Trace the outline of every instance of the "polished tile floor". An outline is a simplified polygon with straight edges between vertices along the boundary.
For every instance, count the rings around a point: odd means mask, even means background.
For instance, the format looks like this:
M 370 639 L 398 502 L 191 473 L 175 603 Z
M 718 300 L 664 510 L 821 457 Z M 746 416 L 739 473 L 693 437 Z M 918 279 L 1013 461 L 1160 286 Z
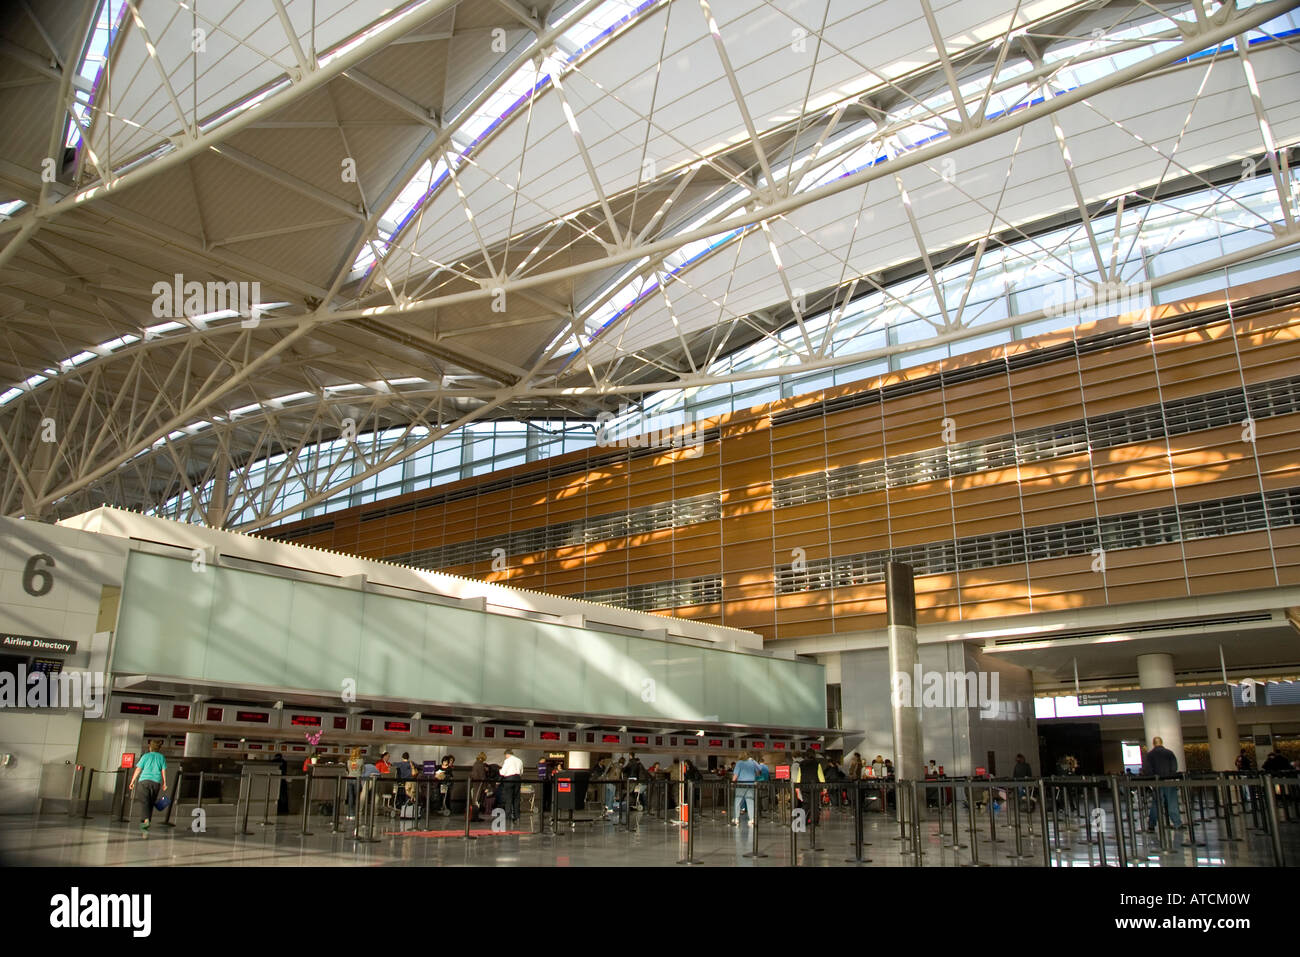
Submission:
M 672 866 L 684 853 L 682 830 L 654 815 L 639 814 L 635 831 L 613 822 L 580 822 L 572 828 L 562 819 L 558 833 L 534 833 L 537 819 L 526 814 L 517 831 L 497 835 L 476 825 L 477 841 L 445 836 L 447 819 L 437 817 L 429 832 L 424 823 L 380 821 L 376 843 L 353 840 L 351 832 L 331 834 L 329 819 L 313 819 L 311 836 L 301 836 L 298 821 L 284 818 L 269 826 L 250 825 L 251 835 L 237 836 L 232 819 L 212 815 L 207 833 L 155 826 L 146 840 L 135 825 L 108 822 L 104 814 L 87 821 L 60 815 L 0 817 L 0 857 L 6 865 L 87 866 L 469 865 L 474 866 Z M 718 811 L 702 812 L 695 828 L 694 859 L 709 866 L 788 866 L 793 858 L 797 866 L 852 866 L 852 813 L 833 809 L 816 831 L 817 849 L 812 848 L 810 833 L 801 833 L 793 850 L 788 827 L 763 819 L 757 830 L 762 859 L 744 857 L 752 850 L 753 832 L 746 826 L 732 828 Z M 1130 867 L 1272 866 L 1272 845 L 1266 832 L 1234 825 L 1235 840 L 1226 840 L 1221 821 L 1196 826 L 1194 845 L 1184 830 L 1162 852 L 1157 835 L 1137 832 L 1137 849 L 1130 847 Z M 986 810 L 975 818 L 979 864 L 1000 867 L 1043 866 L 1039 821 L 1021 817 L 1021 857 L 1016 857 L 1015 834 L 1008 808 L 1003 808 L 994 822 L 997 842 L 990 842 L 990 823 Z M 1113 830 L 1108 826 L 1103 845 L 1089 841 L 1082 816 L 1062 815 L 1059 839 L 1054 835 L 1050 852 L 1052 866 L 1093 866 L 1117 862 Z M 969 866 L 972 860 L 968 813 L 959 813 L 959 848 L 951 847 L 952 820 L 946 815 L 941 833 L 937 816 L 921 823 L 922 866 Z M 881 814 L 865 816 L 866 866 L 913 866 L 909 842 L 900 839 L 898 825 Z M 1300 823 L 1284 823 L 1279 830 L 1287 863 L 1300 862 Z

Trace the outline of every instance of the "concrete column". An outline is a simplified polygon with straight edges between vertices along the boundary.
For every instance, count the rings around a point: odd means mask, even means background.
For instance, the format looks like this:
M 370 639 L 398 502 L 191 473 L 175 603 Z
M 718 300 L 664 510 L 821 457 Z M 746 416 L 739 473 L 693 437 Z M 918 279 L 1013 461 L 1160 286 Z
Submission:
M 586 751 L 568 751 L 567 766 L 570 769 L 590 769 L 591 765 L 591 753 Z
M 920 672 L 916 623 L 917 619 L 912 567 L 891 561 L 886 568 L 887 625 L 890 681 L 891 685 L 891 719 L 893 734 L 893 762 L 898 780 L 917 778 L 923 776 L 922 746 L 920 713 L 922 688 L 912 686 Z
M 1251 727 L 1251 740 L 1255 742 L 1256 768 L 1260 765 L 1274 747 L 1273 736 L 1271 726 L 1256 724 Z M 1263 744 L 1258 742 L 1262 739 L 1266 739 Z
M 1143 716 L 1145 738 L 1144 745 L 1149 751 L 1154 737 L 1161 737 L 1166 748 L 1173 752 L 1178 761 L 1180 771 L 1186 771 L 1186 765 L 1180 715 L 1176 701 L 1144 703 Z M 1145 654 L 1137 657 L 1139 684 L 1142 689 L 1154 689 L 1172 687 L 1176 685 L 1172 655 L 1166 653 Z
M 213 756 L 214 734 L 186 732 L 183 754 L 184 757 L 196 757 L 207 758 Z
M 1240 734 L 1233 699 L 1229 697 L 1205 698 L 1205 712 L 1211 769 L 1217 771 L 1235 771 L 1235 762 L 1238 754 Z

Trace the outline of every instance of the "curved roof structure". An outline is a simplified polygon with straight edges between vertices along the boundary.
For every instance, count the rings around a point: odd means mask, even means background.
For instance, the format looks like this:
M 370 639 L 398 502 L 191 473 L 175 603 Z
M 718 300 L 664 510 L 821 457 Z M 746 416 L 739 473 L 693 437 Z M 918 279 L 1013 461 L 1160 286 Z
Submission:
M 94 1 L 7 9 L 0 32 L 0 103 L 9 122 L 0 137 L 0 511 L 31 516 L 73 513 L 104 500 L 149 509 L 188 491 L 209 523 L 261 527 L 289 517 L 401 462 L 466 423 L 496 419 L 585 420 L 654 394 L 841 366 L 1021 327 L 1119 285 L 1170 283 L 1293 248 L 1299 237 L 1291 145 L 1300 142 L 1296 3 L 884 0 L 563 0 L 550 4 L 416 0 L 386 8 L 337 0 Z M 1191 216 L 1224 236 L 1214 256 L 1152 272 L 1149 224 L 1191 195 Z M 988 310 L 988 288 L 1015 286 L 1009 263 L 1053 273 L 1052 297 Z M 854 344 L 850 314 L 869 298 L 910 331 Z M 769 343 L 771 364 L 740 368 L 734 358 Z M 292 479 L 303 490 L 287 508 L 269 487 Z

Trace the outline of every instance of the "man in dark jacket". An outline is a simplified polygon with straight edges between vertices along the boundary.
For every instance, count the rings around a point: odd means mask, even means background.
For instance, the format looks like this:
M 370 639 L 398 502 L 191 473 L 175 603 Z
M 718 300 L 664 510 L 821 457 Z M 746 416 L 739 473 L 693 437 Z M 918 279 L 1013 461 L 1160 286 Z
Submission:
M 1178 775 L 1178 760 L 1172 751 L 1164 748 L 1162 738 L 1157 736 L 1152 739 L 1152 747 L 1145 756 L 1142 769 L 1142 774 L 1161 778 L 1170 778 Z M 1181 829 L 1181 823 L 1177 788 L 1169 787 L 1158 787 L 1156 791 L 1157 799 L 1153 801 L 1149 810 L 1147 831 L 1156 830 L 1156 818 L 1158 805 L 1163 804 L 1174 829 Z

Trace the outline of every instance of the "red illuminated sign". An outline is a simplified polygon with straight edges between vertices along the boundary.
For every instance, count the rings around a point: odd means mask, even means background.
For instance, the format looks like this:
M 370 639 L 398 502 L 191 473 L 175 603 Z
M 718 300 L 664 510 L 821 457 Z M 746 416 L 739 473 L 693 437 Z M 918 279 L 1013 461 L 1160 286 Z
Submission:
M 765 748 L 765 742 L 761 741 L 753 741 L 750 746 L 753 749 L 757 750 L 761 750 Z
M 571 782 L 568 780 L 560 780 L 557 785 L 557 789 L 559 793 L 567 793 L 571 792 Z
M 546 741 L 558 741 L 562 738 L 559 732 L 549 731 L 544 731 L 540 733 L 540 739 Z
M 190 705 L 173 705 L 172 710 L 172 717 L 176 720 L 188 720 L 190 716 Z
M 120 767 L 125 768 L 130 768 L 134 767 L 134 759 L 135 757 L 133 753 L 123 753 L 121 756 Z
M 682 746 L 693 747 L 698 746 L 699 740 L 698 738 L 685 738 L 682 742 Z
M 294 745 L 291 750 L 298 752 L 305 751 L 307 746 L 302 745 Z
M 602 743 L 620 743 L 621 739 L 619 735 L 613 734 L 604 734 L 602 737 Z
M 290 722 L 292 726 L 313 727 L 321 727 L 321 717 L 312 715 L 303 715 L 293 714 Z M 346 717 L 342 720 L 346 726 Z
M 774 776 L 776 780 L 789 780 L 791 775 L 791 770 L 789 765 L 779 765 L 774 770 Z
M 817 751 L 821 750 L 822 746 L 820 743 L 815 742 L 808 745 L 811 750 Z
M 503 736 L 507 738 L 514 738 L 516 739 L 525 737 L 525 731 L 518 729 L 504 729 Z
M 219 722 L 222 720 L 224 711 L 219 707 L 210 707 L 206 709 L 206 721 L 211 722 Z
M 709 739 L 708 744 L 711 747 L 722 747 L 722 739 Z
M 428 734 L 453 734 L 453 726 L 449 725 L 440 725 L 430 724 L 428 727 Z
M 156 704 L 150 704 L 126 701 L 121 703 L 120 708 L 120 713 L 127 714 L 151 716 L 158 716 L 160 707 Z
M 263 745 L 258 743 L 249 743 L 247 747 L 251 750 L 261 750 L 263 747 Z
M 779 750 L 783 750 L 787 747 L 785 742 L 776 741 L 778 742 L 773 742 L 773 748 Z
M 383 730 L 387 732 L 409 733 L 411 730 L 411 723 L 408 721 L 385 721 L 383 725 Z
M 269 722 L 269 714 L 265 712 L 249 711 L 237 711 L 235 720 L 239 722 L 248 723 L 262 723 L 264 724 Z
M 632 740 L 633 744 L 642 745 L 647 745 L 649 740 L 647 736 L 633 736 Z
M 234 749 L 238 748 L 239 744 L 238 742 L 225 742 L 223 745 L 224 748 L 229 749 Z

